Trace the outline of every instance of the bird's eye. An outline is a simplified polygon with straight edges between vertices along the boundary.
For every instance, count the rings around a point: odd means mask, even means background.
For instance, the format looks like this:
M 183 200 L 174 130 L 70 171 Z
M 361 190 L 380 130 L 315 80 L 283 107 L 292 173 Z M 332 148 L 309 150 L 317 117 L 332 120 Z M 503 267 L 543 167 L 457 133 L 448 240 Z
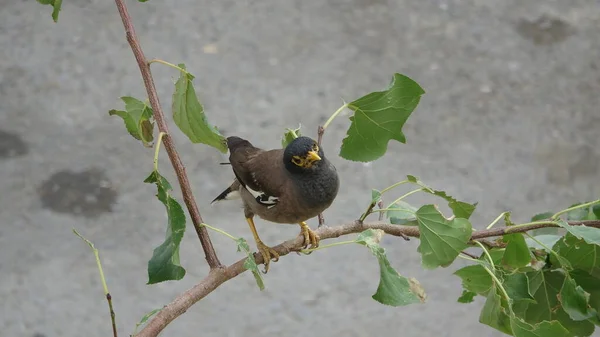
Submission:
M 317 144 L 314 144 L 312 148 L 313 151 L 318 152 L 319 150 L 319 148 Z
M 294 156 L 291 161 L 296 165 L 302 167 L 304 166 L 304 160 L 298 156 Z

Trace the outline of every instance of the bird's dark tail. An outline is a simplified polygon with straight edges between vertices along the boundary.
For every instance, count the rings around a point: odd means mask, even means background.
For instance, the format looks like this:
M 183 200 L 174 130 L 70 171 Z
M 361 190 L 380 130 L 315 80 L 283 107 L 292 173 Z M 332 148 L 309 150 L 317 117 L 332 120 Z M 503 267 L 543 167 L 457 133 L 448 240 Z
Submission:
M 232 184 L 214 199 L 212 200 L 211 205 L 212 205 L 220 201 L 227 200 L 231 200 L 240 198 L 239 189 L 240 184 L 239 183 L 236 179 Z

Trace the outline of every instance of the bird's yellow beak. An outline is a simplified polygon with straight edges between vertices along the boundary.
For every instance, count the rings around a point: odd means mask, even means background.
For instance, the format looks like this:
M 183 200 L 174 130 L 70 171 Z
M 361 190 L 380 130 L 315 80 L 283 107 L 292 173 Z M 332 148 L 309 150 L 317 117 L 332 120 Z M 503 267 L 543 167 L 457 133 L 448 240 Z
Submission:
M 321 160 L 321 158 L 316 152 L 311 150 L 311 151 L 308 152 L 307 159 L 311 162 L 317 161 Z

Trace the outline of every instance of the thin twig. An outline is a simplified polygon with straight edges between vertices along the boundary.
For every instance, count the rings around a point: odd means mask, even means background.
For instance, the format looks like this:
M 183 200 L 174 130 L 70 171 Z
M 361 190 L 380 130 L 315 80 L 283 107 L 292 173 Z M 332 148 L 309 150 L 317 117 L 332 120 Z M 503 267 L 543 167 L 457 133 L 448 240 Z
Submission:
M 477 260 L 478 258 L 479 260 L 479 257 L 473 254 L 469 253 L 465 251 L 461 251 L 461 254 L 465 255 Z
M 137 337 L 155 337 L 172 321 L 184 313 L 193 305 L 209 294 L 225 282 L 246 271 L 244 265 L 246 258 L 242 258 L 235 263 L 224 268 L 211 270 L 208 276 L 190 289 L 176 297 L 173 301 L 162 309 L 140 332 Z M 349 223 L 333 227 L 324 226 L 316 230 L 316 234 L 323 240 L 335 238 L 345 235 L 362 232 L 367 229 L 380 229 L 389 235 L 419 237 L 419 228 L 414 226 L 401 226 L 383 222 L 363 223 L 359 221 Z M 299 236 L 291 240 L 286 241 L 272 248 L 282 257 L 292 252 L 301 250 L 304 242 L 304 236 Z M 478 239 L 503 235 L 509 227 L 482 230 L 474 232 L 471 239 Z M 555 227 L 555 223 L 549 223 L 545 225 L 537 224 L 527 227 L 521 227 L 509 233 L 523 232 L 544 227 Z M 583 225 L 600 228 L 600 220 L 592 220 L 590 221 L 570 221 L 569 224 L 574 226 Z M 264 262 L 261 254 L 254 253 L 256 264 L 260 264 Z
M 158 127 L 159 131 L 165 133 L 162 141 L 177 176 L 182 192 L 183 198 L 191 217 L 193 224 L 201 243 L 207 262 L 211 269 L 222 267 L 211 241 L 208 232 L 206 228 L 202 226 L 203 220 L 198 209 L 195 199 L 192 192 L 185 168 L 176 150 L 172 139 L 169 133 L 168 128 L 155 86 L 149 65 L 142 50 L 134 29 L 131 18 L 125 5 L 124 0 L 115 0 L 115 2 L 124 26 L 127 40 L 132 50 L 139 67 L 146 89 L 151 106 L 153 110 L 153 115 Z

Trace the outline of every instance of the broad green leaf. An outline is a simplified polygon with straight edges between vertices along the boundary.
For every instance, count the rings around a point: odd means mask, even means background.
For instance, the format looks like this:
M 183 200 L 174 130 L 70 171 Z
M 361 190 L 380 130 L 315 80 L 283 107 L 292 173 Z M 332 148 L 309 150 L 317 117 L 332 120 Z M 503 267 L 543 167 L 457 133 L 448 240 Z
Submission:
M 300 133 L 301 125 L 299 125 L 299 127 L 295 129 L 286 128 L 286 132 L 284 134 L 282 138 L 282 148 L 286 148 L 288 144 L 292 142 L 295 139 L 301 136 L 301 131 Z
M 596 245 L 586 243 L 584 240 L 580 239 L 569 233 L 567 235 L 555 244 L 553 248 L 560 256 L 568 261 L 573 268 L 583 270 L 595 277 L 600 278 L 600 247 Z M 551 262 L 554 263 L 555 256 L 551 256 Z
M 416 213 L 418 224 L 420 231 L 420 243 L 418 249 L 422 256 L 422 265 L 426 268 L 431 269 L 440 266 L 445 267 L 452 263 L 459 253 L 467 247 L 467 243 L 471 237 L 472 229 L 470 222 L 466 219 L 462 218 L 455 218 L 451 220 L 446 219 L 434 205 L 423 205 Z
M 479 294 L 483 296 L 492 288 L 493 282 L 491 277 L 489 274 L 480 264 L 463 267 L 453 273 L 462 279 L 462 285 L 465 290 Z
M 439 190 L 435 190 L 428 186 L 423 183 L 417 176 L 407 175 L 407 179 L 412 183 L 417 185 L 423 188 L 424 192 L 432 194 L 442 198 L 448 202 L 448 205 L 452 210 L 455 217 L 469 219 L 470 217 L 476 209 L 477 203 L 471 204 L 465 202 L 459 201 L 449 195 L 444 191 Z
M 473 292 L 465 290 L 464 289 L 461 295 L 458 299 L 457 301 L 460 303 L 470 303 L 474 301 L 474 298 L 477 294 Z
M 62 1 L 63 0 L 37 0 L 40 4 L 49 5 L 53 6 L 52 17 L 54 22 L 58 22 L 58 16 L 61 9 Z
M 557 221 L 558 225 L 566 229 L 570 233 L 576 237 L 585 240 L 588 244 L 600 245 L 600 229 L 586 226 L 582 225 L 578 226 L 572 226 L 563 220 L 559 218 Z
M 170 280 L 179 280 L 183 278 L 186 272 L 180 263 L 179 250 L 181 241 L 184 235 L 186 220 L 185 215 L 182 208 L 178 202 L 170 196 L 169 192 L 172 188 L 166 179 L 160 175 L 157 171 L 153 171 L 148 178 L 143 181 L 146 183 L 154 183 L 157 187 L 157 197 L 166 207 L 168 217 L 166 235 L 165 241 L 161 245 L 154 249 L 153 255 L 148 264 L 148 275 L 149 279 L 147 284 L 153 284 Z
M 203 108 L 197 97 L 192 81 L 194 77 L 190 74 L 186 72 L 181 72 L 180 76 L 175 85 L 172 107 L 173 111 L 173 116 L 175 123 L 184 134 L 194 143 L 202 143 L 213 147 L 224 153 L 228 150 L 225 139 L 220 133 L 217 128 L 209 124 Z M 185 70 L 185 64 L 179 64 L 178 66 Z
M 348 104 L 348 108 L 355 112 L 350 118 L 351 124 L 347 132 L 347 137 L 343 140 L 340 152 L 340 156 L 348 160 L 366 162 L 375 160 L 384 155 L 387 150 L 388 142 L 392 139 L 403 143 L 407 142 L 401 128 L 418 104 L 421 96 L 425 93 L 421 87 L 411 79 L 403 75 L 396 73 L 388 89 L 383 91 L 370 93 Z
M 387 218 L 389 218 L 391 223 L 394 224 L 404 225 L 411 221 L 416 220 L 415 214 L 418 209 L 411 205 L 401 200 L 397 202 L 386 207 L 389 209 L 386 213 Z
M 544 321 L 540 323 L 531 325 L 520 318 L 513 315 L 510 318 L 510 324 L 513 332 L 513 336 L 518 337 L 569 337 L 572 335 L 557 321 Z
M 552 309 L 559 305 L 557 296 L 564 280 L 564 276 L 560 272 L 541 271 L 528 273 L 528 276 L 530 284 L 530 292 L 533 296 L 536 302 L 528 305 L 525 314 L 526 321 L 530 323 L 535 323 L 543 321 L 549 321 L 553 319 L 552 314 Z
M 253 255 L 247 242 L 244 238 L 239 238 L 236 240 L 238 249 L 237 247 L 238 252 L 243 251 L 247 256 L 247 257 L 244 263 L 244 268 L 251 271 L 255 279 L 257 285 L 261 291 L 265 289 L 264 282 Z
M 511 336 L 512 332 L 510 324 L 510 318 L 507 313 L 506 307 L 507 305 L 504 300 L 504 303 L 498 290 L 493 286 L 488 295 L 485 303 L 480 314 L 479 321 L 480 323 L 485 324 Z
M 515 273 L 507 275 L 504 279 L 503 287 L 504 287 L 509 297 L 514 301 L 523 301 L 534 302 L 533 296 L 531 294 L 529 288 L 529 279 L 525 273 Z
M 503 236 L 503 241 L 508 243 L 507 244 L 502 262 L 504 266 L 508 266 L 509 268 L 516 269 L 526 266 L 531 261 L 532 257 L 528 247 L 522 234 L 520 233 L 515 233 L 513 234 L 508 234 Z
M 121 98 L 125 104 L 125 111 L 119 110 L 110 110 L 108 115 L 117 115 L 123 119 L 127 130 L 134 138 L 142 141 L 143 145 L 148 147 L 153 139 L 153 129 L 154 125 L 151 119 L 153 116 L 153 112 L 150 106 L 139 100 L 132 97 L 125 96 Z
M 576 269 L 569 274 L 581 288 L 582 287 L 586 292 L 590 294 L 589 301 L 590 306 L 597 312 L 600 312 L 600 279 L 591 275 L 586 272 L 582 270 Z
M 572 278 L 568 277 L 564 281 L 562 289 L 561 288 L 559 299 L 562 304 L 563 309 L 573 320 L 578 321 L 586 320 L 593 317 L 597 316 L 597 312 L 589 306 L 589 300 L 590 294 L 586 292 L 579 286 L 576 283 Z
M 384 248 L 378 244 L 384 231 L 378 230 L 368 229 L 359 234 L 355 241 L 357 243 L 368 247 L 372 253 L 378 260 L 380 268 L 380 281 L 376 293 L 371 297 L 375 300 L 383 304 L 393 306 L 402 306 L 417 303 L 424 303 L 426 296 L 424 291 L 416 279 L 409 279 L 400 275 L 390 264 L 388 260 Z

